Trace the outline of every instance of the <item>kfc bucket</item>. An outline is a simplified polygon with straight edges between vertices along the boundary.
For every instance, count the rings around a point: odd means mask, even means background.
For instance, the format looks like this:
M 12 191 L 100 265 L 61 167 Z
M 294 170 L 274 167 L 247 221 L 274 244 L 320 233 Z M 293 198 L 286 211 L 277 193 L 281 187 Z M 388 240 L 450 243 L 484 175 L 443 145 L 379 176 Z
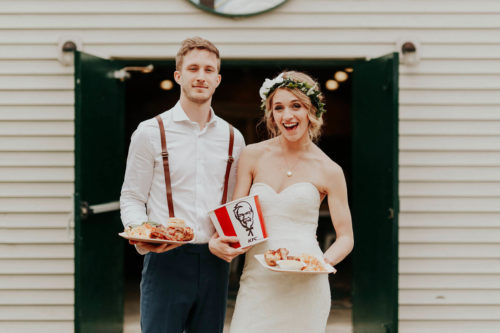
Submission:
M 219 235 L 234 236 L 238 237 L 239 243 L 233 243 L 232 246 L 237 248 L 250 246 L 261 242 L 267 239 L 267 234 L 258 197 L 256 194 L 252 196 L 244 197 L 230 202 L 224 205 L 220 206 L 209 212 L 209 215 Z

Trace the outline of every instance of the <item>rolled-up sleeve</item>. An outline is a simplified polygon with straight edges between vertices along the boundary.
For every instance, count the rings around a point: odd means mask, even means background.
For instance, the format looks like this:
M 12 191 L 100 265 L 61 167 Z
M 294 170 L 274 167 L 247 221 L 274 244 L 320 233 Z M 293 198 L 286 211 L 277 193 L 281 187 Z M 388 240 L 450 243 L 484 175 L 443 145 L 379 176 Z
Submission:
M 132 224 L 139 224 L 148 220 L 146 209 L 146 204 L 153 179 L 154 169 L 154 153 L 149 134 L 148 127 L 141 124 L 133 134 L 131 140 L 127 159 L 127 163 L 123 186 L 121 191 L 120 204 L 122 222 L 125 227 Z

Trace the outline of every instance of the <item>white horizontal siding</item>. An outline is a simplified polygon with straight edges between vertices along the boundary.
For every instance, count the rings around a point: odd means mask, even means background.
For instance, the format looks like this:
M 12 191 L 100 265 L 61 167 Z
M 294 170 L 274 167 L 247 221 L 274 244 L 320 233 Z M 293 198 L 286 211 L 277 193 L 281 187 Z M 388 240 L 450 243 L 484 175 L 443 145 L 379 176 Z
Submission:
M 442 304 L 453 305 L 500 305 L 500 290 L 459 290 L 450 289 L 448 290 L 406 290 L 400 293 L 401 305 L 407 304 L 422 305 L 438 305 Z
M 36 121 L 3 121 L 0 125 L 0 136 L 25 136 L 23 137 L 32 136 L 74 136 L 74 125 L 73 121 L 61 121 L 57 122 L 53 121 L 48 122 Z
M 444 243 L 439 240 L 436 241 L 436 237 L 430 237 L 431 239 L 424 238 L 424 241 L 418 241 L 418 235 L 408 235 L 414 232 L 410 229 L 405 229 L 405 235 L 399 237 L 410 239 L 402 242 L 399 248 L 399 254 L 400 258 L 500 258 L 500 243 L 494 240 L 484 242 L 482 238 L 479 239 L 480 233 L 471 239 L 468 237 L 456 239 L 452 239 L 448 238 Z M 434 229 L 427 229 L 426 237 L 434 235 Z M 455 237 L 458 236 L 459 233 L 455 233 Z M 490 231 L 485 229 L 485 233 Z M 487 236 L 487 239 L 492 237 Z
M 62 91 L 58 90 L 54 91 L 24 90 L 10 91 L 4 90 L 0 90 L 0 106 L 23 105 L 31 105 L 35 106 L 40 105 L 74 105 L 74 98 L 73 91 L 69 90 L 67 91 Z
M 246 19 L 238 19 L 238 28 L 257 29 L 272 28 L 284 28 L 297 29 L 297 23 L 289 18 L 300 15 L 301 25 L 313 28 L 332 28 L 353 29 L 368 28 L 391 29 L 403 28 L 410 29 L 429 28 L 442 29 L 487 29 L 500 28 L 499 13 L 459 13 L 452 15 L 448 13 L 438 13 L 431 15 L 427 13 L 407 13 L 367 12 L 361 13 L 320 11 L 316 10 L 315 12 L 298 12 L 292 13 L 279 10 L 272 13 L 272 20 L 269 15 L 261 15 Z M 21 29 L 115 29 L 153 28 L 174 29 L 192 29 L 194 25 L 198 28 L 231 28 L 236 20 L 224 19 L 214 15 L 207 15 L 200 11 L 194 11 L 191 7 L 189 12 L 171 12 L 165 13 L 157 12 L 140 15 L 136 13 L 115 13 L 107 15 L 89 15 L 84 13 L 44 14 L 3 15 L 0 24 L 0 28 Z M 360 20 L 361 14 L 364 19 Z
M 400 38 L 402 34 L 417 34 L 420 42 L 427 44 L 494 44 L 499 42 L 500 38 L 494 29 L 481 29 L 482 33 L 478 36 L 477 32 L 463 29 L 443 30 L 438 31 L 426 29 L 404 29 L 388 30 L 383 33 L 369 29 L 358 29 L 350 31 L 348 35 L 340 34 L 332 34 L 328 41 L 338 43 L 364 43 L 368 40 L 372 43 L 391 43 Z M 173 30 L 166 34 L 162 28 L 134 29 L 126 28 L 113 29 L 113 41 L 99 30 L 83 28 L 71 30 L 71 34 L 81 36 L 87 45 L 146 44 L 154 45 L 167 44 L 176 44 L 186 36 L 199 34 L 199 29 L 188 28 L 180 30 Z M 278 27 L 271 30 L 265 29 L 267 33 L 260 35 L 256 34 L 254 30 L 265 30 L 260 27 L 256 27 L 251 30 L 245 29 L 235 26 L 232 30 L 216 27 L 208 27 L 205 33 L 217 45 L 222 44 L 239 43 L 243 40 L 253 43 L 268 43 L 280 40 L 291 30 Z M 0 42 L 16 45 L 28 44 L 33 45 L 53 45 L 57 40 L 56 36 L 68 34 L 68 30 L 55 28 L 28 32 L 22 29 L 11 29 L 8 35 L 0 35 Z M 294 32 L 293 41 L 299 43 L 321 42 L 325 32 L 325 28 L 309 28 L 305 30 L 298 30 Z M 69 71 L 63 71 L 54 68 L 54 72 L 69 73 Z M 453 71 L 449 73 L 457 75 L 461 71 Z M 11 72 L 17 76 L 24 72 Z M 41 73 L 47 73 L 40 69 Z
M 61 90 L 74 89 L 74 78 L 71 72 L 65 75 L 22 75 L 24 76 L 16 75 L 2 75 L 0 82 L 0 90 Z
M 7 244 L 59 244 L 72 243 L 68 230 L 62 229 L 48 229 L 33 229 L 25 228 L 13 229 L 4 229 L 0 236 L 0 243 Z M 14 252 L 12 255 L 13 257 L 18 256 Z M 51 210 L 49 207 L 47 210 Z
M 399 130 L 401 135 L 450 135 L 458 135 L 467 137 L 476 135 L 479 136 L 486 136 L 490 135 L 497 136 L 500 131 L 500 121 L 489 120 L 473 121 L 451 121 L 453 120 L 444 121 L 431 120 L 425 121 L 406 121 L 402 120 L 399 125 Z M 498 80 L 500 83 L 500 78 Z
M 472 332 L 479 333 L 497 333 L 500 329 L 500 321 L 495 320 L 491 321 L 485 320 L 478 321 L 454 320 L 449 321 L 447 320 L 434 320 L 430 321 L 414 320 L 406 320 L 400 322 L 399 331 L 406 333 L 418 333 L 422 332 L 429 333 L 468 333 Z
M 499 152 L 500 148 L 500 135 L 471 135 L 467 136 L 461 135 L 407 135 L 400 138 L 400 148 L 404 151 L 487 151 Z
M 500 166 L 500 152 L 490 151 L 400 151 L 399 158 L 399 166 L 452 166 L 456 165 L 469 166 Z M 404 184 L 401 184 L 400 189 L 404 186 Z
M 50 237 L 44 236 L 42 242 L 37 239 L 29 241 L 29 239 L 22 243 L 18 244 L 4 244 L 9 242 L 9 240 L 2 244 L 0 244 L 0 258 L 43 258 L 47 259 L 51 258 L 62 259 L 73 258 L 74 256 L 73 242 L 68 238 L 68 231 L 63 236 L 61 231 L 56 229 L 57 230 L 50 230 L 57 235 L 51 235 Z M 33 232 L 30 229 L 24 230 L 27 232 Z M 44 240 L 48 244 L 43 244 Z
M 49 305 L 44 304 L 40 305 L 0 305 L 0 321 L 6 320 L 7 321 L 44 321 L 50 318 L 50 320 L 69 321 L 74 319 L 74 314 L 73 307 L 66 305 Z
M 500 278 L 500 274 L 480 274 L 463 272 L 460 274 L 446 274 L 426 273 L 414 274 L 400 273 L 399 280 L 399 284 L 400 292 L 417 289 L 424 290 L 446 290 L 451 289 L 474 290 L 498 290 L 498 279 Z
M 466 167 L 454 166 L 432 167 L 427 167 L 413 166 L 409 167 L 405 166 L 400 168 L 400 180 L 403 181 L 460 181 L 466 182 L 485 181 L 489 182 L 492 181 L 500 181 L 500 175 L 498 172 L 498 167 L 492 167 L 488 166 L 482 167 Z
M 173 59 L 182 38 L 200 34 L 216 43 L 224 59 L 317 59 L 373 57 L 395 51 L 397 42 L 404 38 L 413 38 L 418 41 L 421 61 L 417 66 L 400 66 L 400 249 L 400 332 L 500 332 L 500 305 L 495 300 L 500 289 L 499 243 L 500 215 L 500 3 L 493 1 L 366 1 L 291 0 L 274 11 L 253 17 L 233 19 L 211 15 L 197 9 L 184 0 L 112 1 L 46 1 L 0 1 L 0 332 L 73 332 L 73 258 L 70 221 L 74 175 L 74 95 L 73 68 L 62 66 L 57 62 L 57 43 L 62 35 L 74 35 L 82 38 L 84 51 L 103 56 Z M 58 294 L 51 300 L 50 293 L 55 289 Z
M 401 202 L 400 206 L 401 210 L 415 212 L 477 212 L 500 212 L 500 197 L 487 198 L 467 197 L 439 198 L 440 197 L 414 197 L 412 198 L 401 198 Z
M 498 112 L 498 105 L 483 105 L 479 106 L 469 105 L 434 105 L 430 106 L 426 105 L 400 105 L 400 119 L 403 120 L 473 120 L 477 121 L 482 120 L 499 120 L 500 116 Z
M 500 306 L 496 305 L 433 305 L 435 306 L 427 305 L 406 305 L 399 308 L 399 315 L 402 320 L 451 320 L 459 318 L 462 320 L 472 320 L 476 321 L 485 320 L 498 320 L 500 317 Z
M 51 273 L 49 274 L 18 274 L 0 275 L 0 285 L 2 286 L 2 290 L 12 289 L 13 290 L 19 290 L 23 289 L 28 290 L 43 290 L 66 289 L 74 289 L 74 278 L 73 274 L 55 274 Z
M 74 169 L 71 167 L 16 167 L 18 168 L 10 167 L 0 167 L 0 181 L 9 182 L 26 182 L 30 181 L 35 182 L 70 182 L 74 180 Z
M 414 183 L 404 183 L 399 186 L 400 196 L 403 197 L 472 197 L 470 196 L 479 197 L 500 197 L 500 183 L 493 182 L 477 183 L 458 182 L 454 183 L 446 182 L 416 182 Z
M 64 106 L 54 105 L 0 105 L 0 120 L 5 121 L 22 121 L 20 120 L 33 121 L 37 120 L 42 121 L 61 121 L 74 120 L 74 109 L 73 105 Z
M 18 151 L 0 151 L 0 166 L 30 167 L 34 167 L 39 166 L 43 167 L 52 166 L 61 166 L 63 167 L 74 166 L 74 153 L 66 151 L 52 152 L 45 151 L 43 152 L 38 152 L 22 151 L 16 150 Z M 1 192 L 2 184 L 0 184 L 0 196 Z
M 50 321 L 42 319 L 41 321 L 9 321 L 4 321 L 0 322 L 0 331 L 4 332 L 15 333 L 33 332 L 42 333 L 65 333 L 74 331 L 74 325 L 72 321 Z
M 7 213 L 3 211 L 0 221 L 0 227 L 3 228 L 66 228 L 68 224 L 68 220 L 71 214 L 71 207 L 67 207 L 67 211 L 59 213 L 53 212 L 48 213 L 32 212 L 27 209 L 22 212 Z
M 404 244 L 409 243 L 435 243 L 439 244 L 456 243 L 469 243 L 496 244 L 500 247 L 500 228 L 424 228 L 418 228 L 402 228 L 399 232 L 400 242 Z M 419 256 L 419 253 L 415 251 L 415 255 Z
M 459 227 L 468 228 L 497 227 L 500 219 L 500 212 L 429 212 L 425 211 L 419 212 L 412 212 L 404 211 L 400 213 L 400 221 L 399 225 L 401 229 L 408 227 Z
M 49 152 L 74 152 L 74 136 L 45 136 L 31 137 L 3 136 L 0 141 L 0 151 L 9 152 L 17 151 L 30 152 L 38 152 L 42 151 Z
M 74 187 L 73 183 L 67 182 L 69 183 L 49 183 L 51 184 L 43 183 L 12 183 L 10 184 L 0 183 L 0 197 L 28 197 L 71 197 L 74 191 Z
M 6 259 L 0 258 L 0 274 L 67 274 L 74 273 L 74 263 L 72 259 Z
M 26 290 L 22 291 L 4 290 L 0 290 L 0 306 L 12 304 L 13 306 L 20 305 L 70 305 L 74 304 L 74 292 L 71 290 Z

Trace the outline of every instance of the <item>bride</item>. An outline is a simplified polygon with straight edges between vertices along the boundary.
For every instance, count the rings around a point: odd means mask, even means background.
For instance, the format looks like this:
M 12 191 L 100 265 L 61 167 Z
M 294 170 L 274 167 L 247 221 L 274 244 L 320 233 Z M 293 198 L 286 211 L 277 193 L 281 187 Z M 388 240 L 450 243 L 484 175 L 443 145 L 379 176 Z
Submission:
M 248 249 L 230 329 L 230 333 L 273 332 L 324 332 L 330 310 L 331 298 L 327 274 L 309 274 L 272 272 L 261 266 L 255 258 L 254 254 L 262 254 L 270 249 L 287 248 L 291 255 L 311 254 L 334 266 L 345 258 L 353 248 L 353 233 L 344 174 L 340 166 L 331 160 L 314 142 L 319 137 L 325 110 L 318 84 L 309 76 L 302 72 L 289 71 L 282 73 L 272 80 L 266 79 L 260 91 L 266 126 L 272 138 L 265 141 L 247 146 L 240 155 L 234 199 L 249 195 L 258 194 L 269 239 Z M 316 233 L 320 203 L 326 197 L 337 239 L 323 254 L 316 240 Z M 242 252 L 233 251 L 227 244 L 232 240 L 215 234 L 208 244 L 213 253 L 228 261 Z

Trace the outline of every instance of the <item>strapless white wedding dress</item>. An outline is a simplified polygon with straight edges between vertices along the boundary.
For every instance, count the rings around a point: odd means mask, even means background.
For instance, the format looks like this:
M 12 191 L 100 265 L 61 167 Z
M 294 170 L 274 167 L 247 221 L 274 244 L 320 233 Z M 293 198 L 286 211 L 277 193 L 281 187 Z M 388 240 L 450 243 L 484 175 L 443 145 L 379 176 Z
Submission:
M 327 274 L 307 274 L 274 272 L 262 267 L 253 255 L 262 254 L 269 249 L 275 250 L 283 246 L 290 250 L 290 255 L 311 254 L 321 258 L 323 254 L 316 240 L 316 232 L 319 213 L 320 195 L 313 183 L 301 182 L 289 186 L 279 193 L 265 183 L 254 183 L 250 191 L 250 195 L 258 194 L 269 239 L 256 245 L 247 252 L 234 312 L 229 333 L 324 333 L 331 304 L 331 297 Z

